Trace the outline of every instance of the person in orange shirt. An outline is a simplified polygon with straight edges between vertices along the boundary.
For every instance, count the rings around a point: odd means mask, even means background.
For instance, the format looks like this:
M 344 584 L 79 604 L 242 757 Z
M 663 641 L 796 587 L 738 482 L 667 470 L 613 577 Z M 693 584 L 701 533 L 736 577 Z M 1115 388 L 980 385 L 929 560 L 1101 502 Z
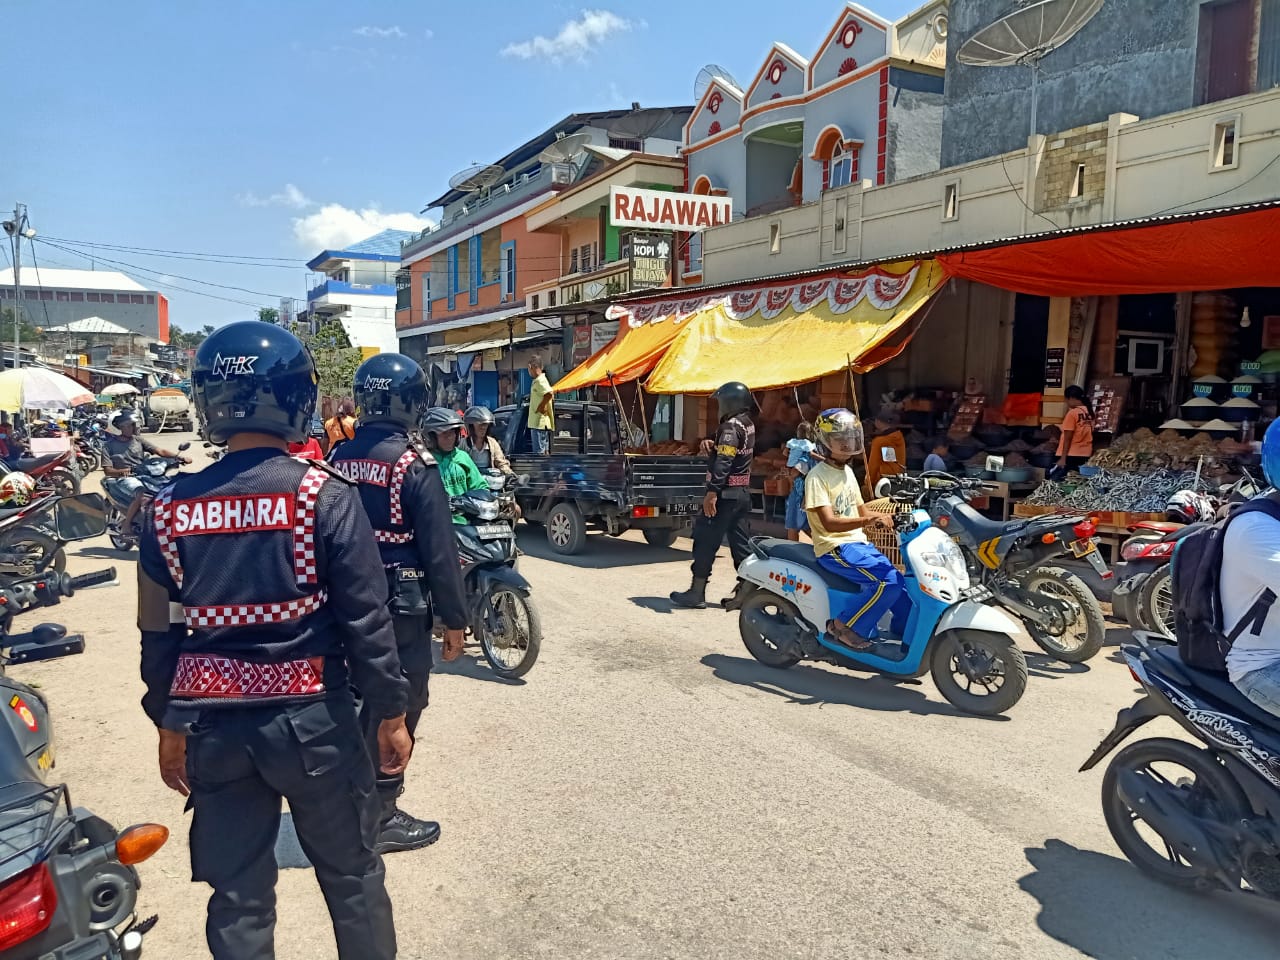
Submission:
M 874 491 L 879 480 L 884 477 L 900 474 L 906 471 L 906 443 L 904 434 L 896 425 L 896 415 L 892 408 L 883 408 L 875 415 L 874 424 L 875 434 L 867 444 L 867 482 L 868 490 L 874 497 Z
M 1068 409 L 1061 425 L 1061 434 L 1058 450 L 1058 461 L 1054 473 L 1059 477 L 1087 462 L 1093 451 L 1093 412 L 1085 397 L 1084 389 L 1077 385 L 1071 385 L 1065 389 L 1065 401 Z
M 337 414 L 326 421 L 324 425 L 327 434 L 329 448 L 345 440 L 353 440 L 355 433 L 355 408 L 354 401 L 349 398 L 343 398 L 339 404 Z

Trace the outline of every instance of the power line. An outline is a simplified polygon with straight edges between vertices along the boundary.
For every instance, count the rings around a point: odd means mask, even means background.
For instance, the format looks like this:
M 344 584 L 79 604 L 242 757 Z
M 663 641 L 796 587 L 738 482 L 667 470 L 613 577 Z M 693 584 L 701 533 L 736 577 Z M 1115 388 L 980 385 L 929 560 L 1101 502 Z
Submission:
M 35 269 L 37 281 L 36 287 L 38 292 L 43 293 L 43 287 L 40 278 L 39 266 L 34 241 L 29 240 L 32 255 L 33 265 Z M 47 307 L 47 302 L 43 296 L 38 297 L 44 312 L 46 330 L 50 325 Z M 15 324 L 18 324 L 18 316 L 15 311 Z M 15 354 L 15 363 L 18 360 Z
M 44 237 L 43 239 L 89 248 L 98 248 L 131 253 L 144 253 L 176 258 L 202 258 L 217 262 L 225 260 L 240 261 L 258 261 L 258 265 L 266 265 L 271 262 L 287 265 L 304 265 L 303 261 L 293 258 L 259 256 L 232 254 L 221 254 L 139 247 L 107 243 L 85 241 L 55 237 Z

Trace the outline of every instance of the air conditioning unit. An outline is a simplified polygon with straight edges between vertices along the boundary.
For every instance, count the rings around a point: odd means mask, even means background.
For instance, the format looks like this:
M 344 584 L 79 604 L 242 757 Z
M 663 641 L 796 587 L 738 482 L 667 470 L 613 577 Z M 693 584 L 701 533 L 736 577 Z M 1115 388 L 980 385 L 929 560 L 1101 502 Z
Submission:
M 564 164 L 554 164 L 551 170 L 553 184 L 571 184 L 573 180 L 573 170 L 571 166 Z

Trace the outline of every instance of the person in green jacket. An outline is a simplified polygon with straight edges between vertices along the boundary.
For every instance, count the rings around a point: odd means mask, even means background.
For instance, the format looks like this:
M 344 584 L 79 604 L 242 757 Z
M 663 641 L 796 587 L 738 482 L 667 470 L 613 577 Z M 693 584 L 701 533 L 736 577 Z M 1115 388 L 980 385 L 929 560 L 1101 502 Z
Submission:
M 444 407 L 432 407 L 425 413 L 421 425 L 439 467 L 441 480 L 447 494 L 452 498 L 474 491 L 489 489 L 487 481 L 468 453 L 460 447 L 461 432 L 464 426 L 463 415 Z M 453 519 L 456 524 L 465 524 L 467 520 L 455 513 Z

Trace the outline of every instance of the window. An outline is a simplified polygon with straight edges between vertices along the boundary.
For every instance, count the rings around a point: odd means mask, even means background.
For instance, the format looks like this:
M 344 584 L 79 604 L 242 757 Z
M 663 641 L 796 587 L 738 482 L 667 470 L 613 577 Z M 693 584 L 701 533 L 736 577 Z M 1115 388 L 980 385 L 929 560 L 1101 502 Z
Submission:
M 431 294 L 433 279 L 433 274 L 427 273 L 421 275 L 422 317 L 423 321 L 431 318 Z M 406 289 L 406 295 L 407 306 L 411 307 L 411 289 Z
M 29 300 L 39 300 L 39 294 L 37 290 L 33 289 L 26 289 L 24 292 L 25 298 Z
M 834 150 L 830 159 L 825 162 L 826 166 L 824 178 L 829 189 L 849 185 L 852 181 L 856 154 L 846 149 L 844 144 L 838 144 Z
M 780 222 L 775 222 L 770 224 L 770 254 L 776 254 L 780 253 L 781 245 L 781 226 Z
M 1070 198 L 1077 199 L 1084 196 L 1085 188 L 1085 183 L 1086 165 L 1082 163 L 1077 165 L 1075 173 L 1069 193 Z
M 1224 0 L 1220 2 L 1200 4 L 1196 72 L 1196 104 L 1211 103 L 1248 94 L 1254 90 L 1256 65 L 1247 53 L 1259 38 L 1254 16 L 1255 0 Z
M 943 221 L 953 221 L 958 219 L 959 181 L 954 181 L 945 185 L 944 192 L 944 200 L 942 218 Z
M 502 297 L 503 302 L 515 300 L 517 291 L 516 276 L 515 241 L 502 244 L 500 252 L 500 277 Z
M 643 150 L 643 143 L 639 140 L 613 137 L 611 136 L 608 142 L 610 148 L 627 150 L 639 152 Z
M 55 295 L 57 302 L 70 302 L 70 293 L 66 291 L 56 291 Z
M 140 294 L 130 294 L 130 303 L 140 305 L 145 304 L 145 297 Z
M 547 303 L 548 307 L 555 307 L 557 304 L 557 291 L 553 290 L 547 291 Z
M 596 265 L 595 255 L 597 244 L 594 242 L 585 244 L 580 247 L 579 264 L 580 270 L 585 273 L 594 270 Z
M 687 254 L 688 268 L 689 272 L 694 273 L 701 272 L 702 268 L 702 242 L 703 236 L 701 232 L 696 232 L 689 235 L 687 247 Z
M 115 298 L 114 294 L 110 293 L 101 293 L 100 295 L 102 303 L 115 303 Z
M 100 302 L 100 294 L 95 292 L 89 292 L 85 294 L 85 298 L 87 302 L 97 303 Z
M 577 247 L 573 247 L 570 252 L 569 274 L 577 273 L 579 269 L 578 262 L 579 251 Z
M 70 302 L 84 302 L 85 295 L 81 292 L 70 292 Z
M 500 283 L 502 276 L 502 254 L 503 246 L 500 227 L 495 227 L 483 233 L 480 238 L 481 258 L 482 263 L 479 281 L 482 285 Z
M 1211 171 L 1218 170 L 1235 169 L 1238 165 L 1237 125 L 1238 117 L 1219 119 L 1215 124 L 1213 134 Z
M 155 301 L 154 299 L 154 295 L 148 294 L 145 298 L 147 305 L 154 305 Z M 72 298 L 74 299 L 75 294 Z
M 54 299 L 54 295 L 53 291 L 47 290 L 41 290 L 38 298 L 42 301 L 51 301 Z
M 530 305 L 531 309 L 535 310 L 539 309 L 539 294 L 533 294 L 530 298 Z

